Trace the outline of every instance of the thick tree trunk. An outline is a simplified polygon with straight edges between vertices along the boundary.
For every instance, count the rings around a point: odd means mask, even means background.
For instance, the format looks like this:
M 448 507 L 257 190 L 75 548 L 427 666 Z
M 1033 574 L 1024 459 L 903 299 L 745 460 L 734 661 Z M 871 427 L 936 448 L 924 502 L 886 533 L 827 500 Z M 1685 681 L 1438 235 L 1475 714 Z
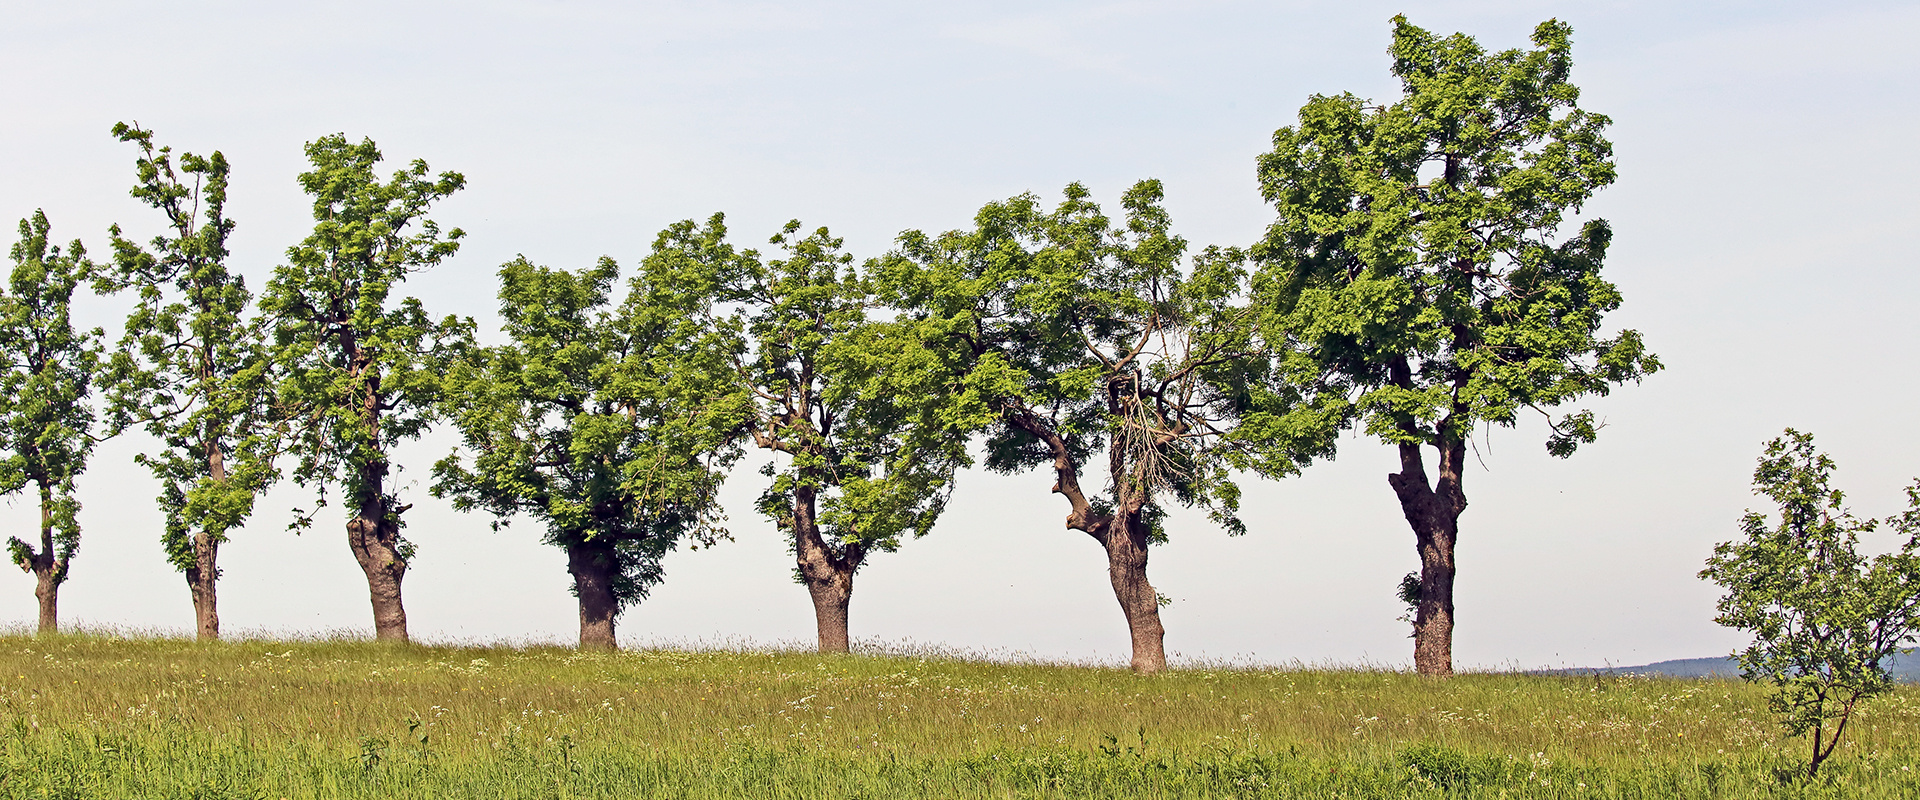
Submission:
M 828 548 L 819 532 L 815 506 L 817 496 L 812 488 L 798 488 L 795 492 L 795 511 L 793 525 L 797 566 L 814 605 L 819 653 L 850 653 L 849 612 L 854 576 L 865 551 L 856 544 L 846 546 L 838 557 Z
M 186 579 L 188 583 L 196 617 L 196 633 L 198 641 L 217 641 L 220 637 L 216 587 L 218 575 L 217 562 L 217 542 L 213 533 L 203 530 L 195 533 L 193 543 L 196 563 L 186 570 Z
M 1101 545 L 1108 556 L 1110 580 L 1129 629 L 1132 654 L 1130 665 L 1134 672 L 1144 675 L 1164 671 L 1167 666 L 1164 651 L 1164 629 L 1160 619 L 1158 594 L 1146 577 L 1150 540 L 1140 511 L 1145 505 L 1145 497 L 1136 498 L 1120 516 L 1098 515 L 1078 484 L 1078 468 L 1064 439 L 1032 413 L 1019 410 L 1008 415 L 1008 421 L 1046 443 L 1053 454 L 1056 482 L 1051 491 L 1064 496 L 1072 508 L 1064 526 L 1087 533 Z M 1124 480 L 1124 461 L 1114 461 L 1116 475 Z M 1121 458 L 1120 450 L 1114 449 L 1113 458 Z
M 1145 526 L 1137 513 L 1128 515 L 1126 526 L 1110 524 L 1104 526 L 1106 533 L 1100 539 L 1108 557 L 1110 578 L 1116 596 L 1128 624 L 1132 648 L 1131 669 L 1138 674 L 1154 674 L 1165 670 L 1167 666 L 1164 650 L 1164 629 L 1160 620 L 1158 594 L 1148 580 L 1146 572 L 1149 543 Z
M 1440 448 L 1439 478 L 1430 485 L 1421 456 L 1419 444 L 1400 444 L 1402 470 L 1387 477 L 1402 506 L 1403 513 L 1415 535 L 1417 551 L 1421 561 L 1419 600 L 1414 613 L 1414 664 L 1417 674 L 1433 676 L 1452 675 L 1451 643 L 1455 623 L 1453 593 L 1456 572 L 1455 557 L 1459 517 L 1467 505 L 1461 486 L 1460 466 L 1465 453 L 1465 442 L 1448 442 Z
M 619 611 L 619 603 L 614 591 L 614 582 L 618 565 L 612 542 L 603 539 L 576 542 L 568 546 L 569 571 L 574 577 L 580 617 L 579 649 L 612 651 L 617 649 L 615 619 Z
M 59 584 L 53 580 L 51 570 L 36 569 L 36 584 L 35 595 L 38 601 L 38 633 L 43 635 L 56 633 L 58 629 L 58 596 Z
M 43 483 L 39 487 L 41 511 L 40 552 L 33 555 L 28 566 L 36 578 L 35 596 L 38 602 L 38 634 L 52 634 L 58 632 L 58 590 L 65 577 L 65 559 L 56 557 L 53 530 L 53 498 L 50 486 Z
M 396 518 L 406 507 L 389 510 L 382 483 L 387 470 L 384 462 L 365 466 L 363 497 L 357 515 L 346 523 L 349 545 L 367 580 L 377 640 L 408 641 L 407 621 L 402 599 L 402 581 L 408 566 L 399 552 L 400 532 Z

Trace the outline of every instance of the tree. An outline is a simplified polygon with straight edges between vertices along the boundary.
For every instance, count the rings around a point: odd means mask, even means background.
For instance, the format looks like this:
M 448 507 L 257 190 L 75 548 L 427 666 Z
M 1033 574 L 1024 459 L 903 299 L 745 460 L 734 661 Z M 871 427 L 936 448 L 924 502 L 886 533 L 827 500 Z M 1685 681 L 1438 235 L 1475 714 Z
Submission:
M 547 541 L 566 550 L 579 604 L 581 649 L 616 649 L 614 623 L 622 609 L 642 600 L 662 577 L 661 558 L 687 538 L 698 548 L 724 536 L 716 492 L 740 449 L 750 403 L 732 369 L 738 340 L 706 323 L 717 277 L 678 252 L 690 231 L 679 226 L 664 233 L 617 311 L 607 312 L 619 266 L 610 258 L 577 273 L 542 268 L 521 258 L 502 266 L 499 298 L 509 344 L 486 349 L 451 371 L 445 400 L 475 460 L 468 469 L 456 453 L 436 465 L 435 495 L 454 497 L 457 509 L 484 508 L 496 515 L 496 529 L 516 513 L 526 512 L 545 523 Z
M 1920 482 L 1908 489 L 1909 511 L 1889 521 L 1908 538 L 1897 551 L 1869 558 L 1856 551 L 1859 535 L 1875 531 L 1877 521 L 1855 519 L 1843 506 L 1843 494 L 1828 485 L 1835 464 L 1813 446 L 1813 436 L 1790 429 L 1768 443 L 1753 477 L 1755 492 L 1779 505 L 1779 523 L 1771 526 L 1766 516 L 1749 510 L 1740 522 L 1744 539 L 1719 544 L 1700 575 L 1728 591 L 1717 603 L 1719 624 L 1753 633 L 1754 643 L 1737 655 L 1746 680 L 1768 682 L 1773 688 L 1769 703 L 1791 736 L 1811 734 L 1810 777 L 1834 751 L 1860 703 L 1892 689 L 1887 660 L 1920 637 Z
M 876 301 L 870 284 L 824 227 L 803 238 L 796 220 L 771 240 L 787 257 L 763 262 L 755 251 L 736 252 L 724 243 L 724 220 L 718 214 L 698 230 L 682 222 L 669 242 L 685 259 L 720 265 L 751 347 L 739 370 L 755 401 L 751 436 L 756 446 L 778 455 L 762 472 L 774 480 L 758 501 L 758 508 L 792 538 L 798 576 L 814 604 L 820 652 L 849 651 L 848 614 L 855 575 L 873 553 L 896 550 L 905 535 L 925 536 L 945 507 L 954 471 L 968 463 L 964 435 L 954 435 L 937 415 L 941 398 L 930 391 L 931 364 L 912 338 L 895 326 L 869 318 Z
M 1440 38 L 1396 16 L 1391 52 L 1403 95 L 1390 106 L 1378 106 L 1353 95 L 1315 96 L 1300 111 L 1298 125 L 1275 132 L 1273 150 L 1259 159 L 1259 181 L 1278 218 L 1252 253 L 1269 342 L 1286 343 L 1278 360 L 1305 391 L 1340 396 L 1368 433 L 1398 448 L 1401 468 L 1387 478 L 1414 533 L 1420 561 L 1413 637 L 1415 670 L 1425 675 L 1450 675 L 1457 523 L 1467 504 L 1463 475 L 1469 438 L 1481 425 L 1513 426 L 1522 408 L 1540 412 L 1551 427 L 1548 452 L 1565 458 L 1601 428 L 1589 410 L 1553 416 L 1550 410 L 1656 371 L 1661 365 L 1630 329 L 1607 339 L 1599 333 L 1602 316 L 1620 306 L 1621 294 L 1599 274 L 1612 233 L 1605 220 L 1587 220 L 1571 236 L 1559 236 L 1586 199 L 1616 178 L 1610 145 L 1601 135 L 1609 119 L 1580 109 L 1571 82 L 1570 27 L 1551 20 L 1534 29 L 1532 50 L 1485 51 L 1465 34 Z M 1437 463 L 1430 477 L 1422 448 L 1433 450 Z
M 153 146 L 151 131 L 121 123 L 112 128 L 113 135 L 140 148 L 133 196 L 166 215 L 168 229 L 145 248 L 111 228 L 115 270 L 95 281 L 101 291 L 138 290 L 137 306 L 128 316 L 122 339 L 106 370 L 109 421 L 116 431 L 139 424 L 164 444 L 164 451 L 135 456 L 163 483 L 158 502 L 167 517 L 161 541 L 171 563 L 185 575 L 194 608 L 198 639 L 218 639 L 217 587 L 219 547 L 251 514 L 256 496 L 276 478 L 268 364 L 262 329 L 246 312 L 252 298 L 242 277 L 228 271 L 226 239 L 235 224 L 224 215 L 229 167 L 220 151 L 204 157 L 182 152 L 177 172 L 169 148 Z
M 4 371 L 0 371 L 0 442 L 4 443 L 5 457 L 0 459 L 0 495 L 10 495 L 32 484 L 38 492 L 40 527 L 37 545 L 14 536 L 7 542 L 14 562 L 35 577 L 39 608 L 38 631 L 44 634 L 58 631 L 58 589 L 67 580 L 81 534 L 75 485 L 97 440 L 91 435 L 96 414 L 87 401 L 100 373 L 102 331 L 75 330 L 71 318 L 73 293 L 95 270 L 77 239 L 64 252 L 49 243 L 50 226 L 43 212 L 38 211 L 19 225 L 20 240 L 10 249 L 14 265 L 5 292 L 0 292 L 0 351 L 5 354 Z
M 259 301 L 271 323 L 279 402 L 290 422 L 291 451 L 298 455 L 297 482 L 318 486 L 323 505 L 328 484 L 340 487 L 350 513 L 346 526 L 349 547 L 368 581 L 377 639 L 407 640 L 407 626 L 401 588 L 414 548 L 404 537 L 402 515 L 408 508 L 390 482 L 393 447 L 422 433 L 434 418 L 443 363 L 471 346 L 473 321 L 450 316 L 435 324 L 415 297 L 392 303 L 392 290 L 412 273 L 432 267 L 455 253 L 463 233 L 458 227 L 444 233 L 425 215 L 430 205 L 465 186 L 463 176 L 448 171 L 431 178 L 425 161 L 416 160 L 382 184 L 373 170 L 383 157 L 371 139 L 355 145 L 336 133 L 305 146 L 314 170 L 298 176 L 303 189 L 313 197 L 314 232 L 287 252 L 288 262 L 278 267 Z
M 1240 492 L 1229 470 L 1248 467 L 1272 475 L 1286 475 L 1319 451 L 1339 425 L 1313 424 L 1297 405 L 1298 393 L 1274 382 L 1242 296 L 1246 282 L 1240 253 L 1209 248 L 1181 275 L 1186 242 L 1171 233 L 1158 181 L 1142 181 L 1125 195 L 1126 225 L 1116 228 L 1076 183 L 1051 214 L 1030 194 L 987 205 L 977 212 L 974 229 L 931 237 L 910 230 L 883 275 L 904 320 L 936 354 L 950 382 L 944 414 L 955 427 L 987 431 L 987 468 L 1012 474 L 1045 465 L 1070 507 L 1065 527 L 1086 533 L 1105 550 L 1112 586 L 1130 631 L 1133 670 L 1149 674 L 1166 668 L 1159 595 L 1146 576 L 1150 545 L 1166 541 L 1163 523 L 1168 501 L 1203 508 L 1232 534 L 1245 532 L 1235 513 Z M 1086 472 L 1104 450 L 1105 493 L 1082 486 Z

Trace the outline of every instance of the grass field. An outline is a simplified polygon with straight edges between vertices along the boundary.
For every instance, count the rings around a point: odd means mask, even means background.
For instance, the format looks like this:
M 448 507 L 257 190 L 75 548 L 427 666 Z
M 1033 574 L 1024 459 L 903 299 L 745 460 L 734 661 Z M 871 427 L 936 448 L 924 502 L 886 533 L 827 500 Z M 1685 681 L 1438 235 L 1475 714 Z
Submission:
M 210 645 L 160 638 L 0 636 L 0 798 L 372 798 L 1417 797 L 1443 798 L 1920 797 L 1920 689 L 1904 688 L 1863 711 L 1842 750 L 1814 782 L 1796 778 L 1803 742 L 1781 739 L 1767 715 L 1763 692 L 1738 682 L 1472 674 L 1439 681 L 1384 671 L 1189 669 L 1145 679 L 1120 670 L 896 655 L 832 657 L 790 652 L 660 651 L 584 655 L 566 649 L 394 646 L 348 641 L 258 641 Z

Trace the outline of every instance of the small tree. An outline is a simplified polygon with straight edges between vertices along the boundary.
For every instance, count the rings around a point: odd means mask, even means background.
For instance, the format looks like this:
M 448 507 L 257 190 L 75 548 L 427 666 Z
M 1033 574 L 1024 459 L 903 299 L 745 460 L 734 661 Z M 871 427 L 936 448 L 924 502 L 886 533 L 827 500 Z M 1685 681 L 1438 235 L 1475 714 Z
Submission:
M 429 206 L 465 186 L 463 176 L 449 172 L 430 178 L 427 163 L 417 159 L 382 184 L 373 170 L 383 157 L 371 139 L 355 145 L 336 133 L 305 146 L 314 170 L 298 176 L 303 189 L 313 197 L 314 231 L 287 252 L 288 263 L 277 267 L 261 298 L 260 307 L 271 323 L 279 402 L 290 423 L 291 449 L 299 458 L 295 481 L 319 486 L 323 505 L 328 484 L 340 487 L 348 506 L 347 537 L 350 548 L 368 582 L 377 638 L 405 641 L 409 638 L 401 588 L 414 548 L 404 537 L 402 515 L 407 509 L 391 482 L 393 447 L 424 432 L 435 414 L 444 361 L 471 346 L 473 321 L 452 316 L 433 323 L 417 298 L 393 301 L 392 290 L 411 274 L 434 266 L 455 253 L 463 233 L 458 227 L 443 234 L 436 223 L 424 217 Z
M 170 562 L 186 576 L 200 640 L 218 639 L 217 583 L 219 547 L 251 514 L 256 496 L 275 479 L 268 360 L 261 327 L 246 315 L 251 297 L 243 278 L 228 271 L 226 240 L 235 223 L 224 214 L 229 168 L 222 154 L 181 154 L 177 173 L 169 147 L 154 148 L 151 131 L 116 123 L 113 135 L 140 148 L 134 197 L 165 214 L 168 231 L 151 239 L 150 249 L 122 236 L 119 226 L 111 228 L 115 270 L 95 283 L 100 290 L 135 289 L 139 295 L 107 374 L 110 421 L 116 431 L 139 424 L 165 445 L 163 451 L 135 456 L 163 483 L 158 502 L 167 519 L 161 541 Z
M 1116 226 L 1076 183 L 1051 213 L 1029 194 L 981 208 L 972 229 L 931 236 L 909 231 L 882 274 L 889 293 L 946 373 L 944 416 L 956 427 L 987 431 L 988 468 L 1013 474 L 1044 466 L 1070 507 L 1065 527 L 1086 533 L 1105 550 L 1112 587 L 1129 629 L 1133 670 L 1149 674 L 1166 668 L 1159 595 L 1147 578 L 1149 548 L 1167 538 L 1162 522 L 1169 502 L 1204 508 L 1232 534 L 1245 531 L 1235 514 L 1240 491 L 1229 470 L 1249 467 L 1271 475 L 1285 475 L 1326 446 L 1340 419 L 1338 412 L 1315 421 L 1294 413 L 1298 393 L 1268 380 L 1273 375 L 1244 303 L 1245 274 L 1238 252 L 1209 249 L 1183 274 L 1184 240 L 1171 234 L 1158 181 L 1142 181 L 1125 194 L 1125 226 Z M 1084 486 L 1089 468 L 1099 477 L 1099 486 Z
M 1815 449 L 1812 435 L 1791 429 L 1768 443 L 1753 477 L 1755 491 L 1780 506 L 1779 523 L 1772 526 L 1764 514 L 1748 511 L 1742 519 L 1743 540 L 1719 544 L 1700 575 L 1728 590 L 1717 604 L 1719 624 L 1753 633 L 1754 643 L 1737 655 L 1746 680 L 1771 683 L 1770 704 L 1791 736 L 1811 735 L 1810 777 L 1835 750 L 1858 704 L 1892 688 L 1887 660 L 1920 637 L 1920 483 L 1908 489 L 1909 511 L 1891 521 L 1907 538 L 1897 552 L 1868 558 L 1857 551 L 1859 534 L 1875 531 L 1877 521 L 1856 519 L 1843 506 L 1843 494 L 1828 485 L 1834 463 Z
M 815 609 L 819 651 L 846 653 L 850 646 L 848 614 L 855 575 L 873 553 L 897 550 L 904 536 L 926 535 L 945 507 L 954 471 L 968 463 L 964 435 L 954 435 L 937 414 L 940 403 L 925 352 L 897 326 L 869 318 L 877 302 L 871 285 L 824 227 L 803 238 L 795 221 L 771 240 L 787 257 L 763 262 L 755 251 L 736 253 L 724 245 L 723 220 L 717 215 L 699 232 L 684 222 L 677 237 L 685 257 L 725 265 L 729 299 L 738 306 L 750 347 L 739 373 L 755 399 L 752 432 L 754 444 L 777 455 L 763 471 L 772 481 L 757 507 L 791 537 L 798 580 L 806 586 Z
M 1279 129 L 1257 168 L 1262 191 L 1279 215 L 1253 253 L 1267 334 L 1294 384 L 1310 392 L 1339 395 L 1372 435 L 1398 449 L 1399 469 L 1387 477 L 1414 535 L 1421 568 L 1415 578 L 1414 666 L 1421 675 L 1451 675 L 1456 542 L 1467 499 L 1464 482 L 1470 436 L 1483 425 L 1513 426 L 1523 409 L 1540 412 L 1552 428 L 1546 449 L 1565 458 L 1601 427 L 1586 410 L 1554 416 L 1552 410 L 1639 379 L 1661 367 L 1634 330 L 1603 337 L 1601 319 L 1621 303 L 1619 290 L 1599 276 L 1612 232 L 1604 220 L 1588 220 L 1569 236 L 1561 230 L 1589 197 L 1616 177 L 1609 143 L 1600 135 L 1610 120 L 1577 107 L 1579 91 L 1570 81 L 1571 28 L 1551 20 L 1533 31 L 1534 49 L 1487 52 L 1465 34 L 1440 38 L 1396 16 L 1391 51 L 1403 96 L 1384 107 L 1352 95 L 1316 96 L 1300 110 L 1298 126 Z M 1437 461 L 1429 475 L 1426 449 Z
M 579 274 L 538 267 L 521 258 L 501 267 L 500 302 L 509 344 L 480 351 L 450 372 L 446 411 L 475 455 L 470 469 L 455 454 L 436 465 L 435 495 L 452 496 L 458 509 L 484 508 L 496 515 L 495 529 L 523 511 L 545 523 L 547 541 L 566 550 L 580 613 L 580 648 L 615 649 L 615 616 L 639 601 L 662 579 L 661 558 L 687 538 L 698 547 L 724 535 L 716 496 L 729 466 L 741 454 L 738 443 L 751 409 L 731 364 L 739 340 L 706 324 L 715 278 L 700 262 L 676 257 L 688 230 L 676 227 L 662 234 L 654 255 L 631 282 L 625 303 L 608 313 L 618 267 L 610 258 Z
M 36 488 L 41 521 L 37 545 L 15 536 L 7 542 L 15 564 L 35 576 L 39 608 L 38 631 L 44 634 L 58 631 L 58 589 L 68 578 L 81 533 L 77 515 L 81 506 L 75 494 L 75 481 L 84 471 L 96 440 L 91 434 L 96 414 L 86 401 L 100 372 L 102 331 L 75 330 L 70 317 L 74 291 L 94 271 L 77 239 L 64 252 L 49 243 L 50 224 L 39 210 L 18 227 L 21 239 L 10 249 L 14 267 L 0 296 L 0 422 L 0 443 L 6 455 L 0 459 L 0 495 L 10 495 L 32 485 Z

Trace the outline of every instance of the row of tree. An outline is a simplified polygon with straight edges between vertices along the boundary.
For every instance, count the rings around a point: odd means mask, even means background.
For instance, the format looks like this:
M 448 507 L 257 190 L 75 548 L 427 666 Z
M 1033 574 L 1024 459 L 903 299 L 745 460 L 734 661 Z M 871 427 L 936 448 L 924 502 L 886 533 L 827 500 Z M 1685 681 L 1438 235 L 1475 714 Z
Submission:
M 77 241 L 61 252 L 41 214 L 24 223 L 0 317 L 6 356 L 0 490 L 38 489 L 43 515 L 38 541 L 12 540 L 14 560 L 37 576 L 43 630 L 56 626 L 56 599 L 79 540 L 74 484 L 97 437 L 143 427 L 159 444 L 138 458 L 161 481 L 166 553 L 190 584 L 200 637 L 217 638 L 218 549 L 291 458 L 291 478 L 344 505 L 348 543 L 368 582 L 377 637 L 406 639 L 402 583 L 414 556 L 392 472 L 395 445 L 450 423 L 467 447 L 435 465 L 432 492 L 504 523 L 530 516 L 568 556 L 585 647 L 614 647 L 614 619 L 661 580 L 660 558 L 684 541 L 698 547 L 721 537 L 716 490 L 747 446 L 775 452 L 758 506 L 791 540 L 798 578 L 810 591 L 822 651 L 845 651 L 853 578 L 870 557 L 930 530 L 982 437 L 986 468 L 1008 473 L 1044 472 L 1068 506 L 1067 525 L 1102 545 L 1140 673 L 1164 669 L 1159 596 L 1146 576 L 1150 546 L 1167 538 L 1166 509 L 1195 506 L 1235 534 L 1241 475 L 1282 478 L 1333 454 L 1338 433 L 1355 426 L 1398 448 L 1400 467 L 1388 478 L 1414 534 L 1422 569 L 1404 579 L 1420 673 L 1451 672 L 1454 562 L 1468 437 L 1481 425 L 1513 425 L 1528 408 L 1549 416 L 1549 451 L 1564 457 L 1597 433 L 1591 413 L 1558 409 L 1660 368 L 1632 330 L 1603 337 L 1600 320 L 1621 298 L 1599 274 L 1610 235 L 1606 222 L 1568 219 L 1615 174 L 1603 117 L 1578 109 L 1567 26 L 1550 21 L 1535 29 L 1532 49 L 1487 52 L 1465 35 L 1437 37 L 1396 17 L 1391 53 L 1403 96 L 1383 107 L 1351 95 L 1315 96 L 1258 161 L 1260 187 L 1278 216 L 1251 247 L 1190 248 L 1172 229 L 1158 181 L 1137 183 L 1110 219 L 1077 183 L 1051 208 L 1029 194 L 985 205 L 963 230 L 903 233 L 890 253 L 857 261 L 829 231 L 789 223 L 763 251 L 731 245 L 722 216 L 670 225 L 624 285 L 613 259 L 573 272 L 516 260 L 499 269 L 504 344 L 480 347 L 472 319 L 432 316 L 398 285 L 456 253 L 463 232 L 439 227 L 427 212 L 465 181 L 416 161 L 382 181 L 375 144 L 331 135 L 306 145 L 314 225 L 255 297 L 228 266 L 227 161 L 157 148 L 150 131 L 121 123 L 112 133 L 139 149 L 134 196 L 164 215 L 167 231 L 141 244 L 111 229 L 112 259 L 96 265 Z M 117 347 L 71 325 L 67 309 L 80 286 L 137 297 Z

